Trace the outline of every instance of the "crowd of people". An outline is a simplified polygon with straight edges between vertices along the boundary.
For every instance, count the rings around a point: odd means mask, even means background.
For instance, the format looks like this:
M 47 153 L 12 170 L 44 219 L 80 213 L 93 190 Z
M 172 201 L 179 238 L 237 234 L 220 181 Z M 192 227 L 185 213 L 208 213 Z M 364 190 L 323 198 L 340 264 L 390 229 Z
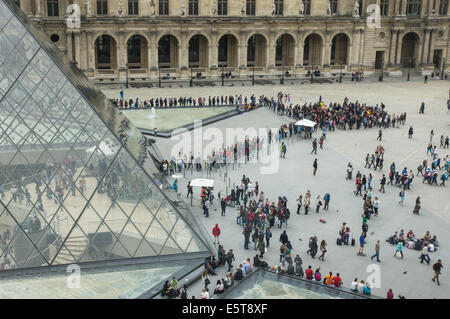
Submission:
M 159 108 L 182 107 L 196 107 L 211 106 L 234 105 L 236 106 L 241 105 L 249 105 L 251 104 L 256 105 L 258 101 L 256 99 L 255 94 L 248 97 L 241 94 L 216 96 L 200 97 L 185 96 L 179 97 L 161 97 L 146 99 L 134 98 L 125 99 L 123 95 L 123 91 L 121 91 L 120 98 L 116 99 L 109 99 L 117 108 Z

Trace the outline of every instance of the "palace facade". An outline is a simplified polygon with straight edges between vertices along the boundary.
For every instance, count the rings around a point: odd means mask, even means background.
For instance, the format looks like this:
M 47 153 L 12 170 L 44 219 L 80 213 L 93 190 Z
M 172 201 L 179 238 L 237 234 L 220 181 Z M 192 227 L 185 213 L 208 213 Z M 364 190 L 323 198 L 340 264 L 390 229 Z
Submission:
M 16 0 L 22 10 L 41 26 L 53 42 L 92 79 L 123 81 L 127 77 L 155 80 L 163 73 L 178 78 L 189 78 L 192 71 L 208 77 L 218 77 L 224 71 L 230 71 L 235 75 L 273 75 L 288 71 L 293 74 L 303 74 L 312 69 L 327 73 L 342 69 L 346 71 L 364 71 L 367 75 L 381 68 L 391 75 L 401 75 L 405 68 L 413 68 L 423 74 L 450 69 L 450 21 L 449 0 L 95 0 Z M 71 3 L 78 5 L 80 10 L 68 8 Z

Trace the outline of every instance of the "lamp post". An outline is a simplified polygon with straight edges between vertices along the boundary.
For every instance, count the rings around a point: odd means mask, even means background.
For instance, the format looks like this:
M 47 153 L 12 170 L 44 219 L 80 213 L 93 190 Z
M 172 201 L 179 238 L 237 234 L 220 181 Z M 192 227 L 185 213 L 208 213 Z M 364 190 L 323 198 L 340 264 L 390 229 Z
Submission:
M 159 82 L 159 88 L 163 87 L 162 86 L 161 79 L 161 74 L 160 69 L 161 69 L 159 64 L 158 65 Z
M 284 60 L 282 63 L 282 75 L 280 79 L 280 84 L 283 85 L 284 83 Z
M 253 65 L 253 70 L 252 83 L 253 87 L 255 84 L 255 65 Z
M 222 72 L 221 76 L 222 86 L 224 86 L 224 80 L 225 76 L 224 71 L 224 65 L 222 62 Z
M 444 65 L 445 57 L 442 57 L 441 70 L 441 80 L 445 79 L 444 78 Z
M 384 59 L 382 59 L 381 62 L 381 74 L 380 81 L 383 81 L 384 77 Z
M 411 69 L 412 58 L 409 58 L 408 68 L 407 81 L 410 81 L 410 67 Z
M 193 85 L 193 79 L 192 75 L 193 71 L 192 68 L 192 64 L 190 67 L 190 80 L 189 84 L 191 88 Z
M 126 88 L 128 89 L 129 88 L 128 73 L 128 62 L 126 65 Z
M 340 68 L 340 75 L 339 82 L 342 83 L 342 69 L 343 65 L 341 63 Z
M 313 82 L 313 63 L 312 61 L 311 68 L 311 85 Z

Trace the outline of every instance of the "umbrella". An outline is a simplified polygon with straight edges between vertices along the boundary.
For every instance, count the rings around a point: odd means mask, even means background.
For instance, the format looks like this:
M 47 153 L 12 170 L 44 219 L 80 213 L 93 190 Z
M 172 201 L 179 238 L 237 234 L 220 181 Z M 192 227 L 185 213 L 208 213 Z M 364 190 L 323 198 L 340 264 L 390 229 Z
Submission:
M 305 119 L 301 120 L 295 123 L 295 125 L 302 126 L 310 127 L 314 127 L 317 123 L 312 121 L 308 119 Z
M 190 185 L 192 186 L 196 186 L 200 187 L 204 186 L 205 187 L 213 187 L 214 183 L 214 180 L 209 179 L 205 179 L 199 178 L 200 179 L 196 179 L 192 180 Z

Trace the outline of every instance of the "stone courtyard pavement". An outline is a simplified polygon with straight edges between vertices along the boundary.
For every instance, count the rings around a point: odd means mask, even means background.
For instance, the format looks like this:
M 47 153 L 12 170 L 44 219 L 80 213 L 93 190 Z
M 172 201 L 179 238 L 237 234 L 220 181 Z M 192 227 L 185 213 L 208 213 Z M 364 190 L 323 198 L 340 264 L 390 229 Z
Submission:
M 320 268 L 323 276 L 330 271 L 340 273 L 345 287 L 349 287 L 354 278 L 366 280 L 371 273 L 367 271 L 376 241 L 381 240 L 380 260 L 381 280 L 381 287 L 373 289 L 373 294 L 384 297 L 389 288 L 393 289 L 395 296 L 402 294 L 409 298 L 449 298 L 450 288 L 447 270 L 450 266 L 450 215 L 449 186 L 439 187 L 422 184 L 421 178 L 415 178 L 410 191 L 406 191 L 406 201 L 402 208 L 398 203 L 399 188 L 387 185 L 385 194 L 378 193 L 380 172 L 371 170 L 374 180 L 374 195 L 380 198 L 379 216 L 368 220 L 369 229 L 365 251 L 366 257 L 357 256 L 358 246 L 336 246 L 336 239 L 342 222 L 346 222 L 357 242 L 361 231 L 362 198 L 353 195 L 354 181 L 345 181 L 347 163 L 352 162 L 355 174 L 357 170 L 366 175 L 370 172 L 364 168 L 365 153 L 373 153 L 380 142 L 376 140 L 379 129 L 328 132 L 323 151 L 319 147 L 317 155 L 311 155 L 311 140 L 294 141 L 287 145 L 286 159 L 281 159 L 278 173 L 271 175 L 261 175 L 259 164 L 236 165 L 234 169 L 230 166 L 228 172 L 231 186 L 238 183 L 244 173 L 253 182 L 258 181 L 260 188 L 271 201 L 276 200 L 278 196 L 286 196 L 291 214 L 287 233 L 293 246 L 292 256 L 299 254 L 303 261 L 303 267 Z M 295 86 L 272 86 L 158 89 L 125 89 L 125 97 L 143 99 L 162 96 L 200 96 L 234 94 L 275 96 L 280 91 L 290 94 L 292 103 L 316 102 L 321 94 L 325 103 L 340 102 L 347 96 L 350 100 L 369 104 L 384 103 L 389 114 L 408 113 L 405 126 L 383 130 L 382 144 L 385 149 L 385 156 L 383 173 L 388 173 L 390 163 L 395 162 L 397 167 L 407 167 L 415 172 L 418 165 L 424 160 L 430 131 L 434 129 L 434 144 L 439 145 L 439 136 L 450 135 L 449 116 L 446 105 L 450 87 L 448 81 L 430 81 L 426 84 L 411 81 L 392 83 L 370 83 L 322 84 Z M 222 230 L 221 242 L 226 250 L 232 248 L 236 255 L 236 266 L 248 257 L 252 259 L 256 253 L 251 242 L 248 251 L 243 248 L 242 228 L 236 224 L 236 210 L 228 207 L 226 217 L 220 216 L 220 203 L 216 200 L 208 218 L 203 216 L 199 201 L 194 201 L 194 212 L 212 238 L 211 229 L 217 222 Z M 418 237 L 422 237 L 427 230 L 438 237 L 440 245 L 437 251 L 430 254 L 432 264 L 441 258 L 444 266 L 439 287 L 431 281 L 433 274 L 431 265 L 418 263 L 420 252 L 404 248 L 404 259 L 393 257 L 396 248 L 384 241 L 395 231 L 403 228 L 406 234 L 411 228 Z M 226 128 L 249 127 L 262 128 L 271 127 L 276 128 L 290 120 L 265 109 L 258 110 L 230 118 L 210 125 L 204 128 L 217 127 L 224 132 Z M 310 235 L 317 235 L 319 242 L 323 239 L 328 243 L 324 262 L 306 255 Z M 264 258 L 271 265 L 277 264 L 279 259 L 279 237 L 281 232 L 275 225 L 270 248 Z M 304 195 L 308 188 L 311 192 L 311 210 L 309 215 L 296 215 L 296 199 L 300 193 Z M 316 195 L 323 197 L 326 192 L 331 193 L 330 209 L 316 214 L 314 210 Z M 172 147 L 176 142 L 169 139 L 157 138 L 158 145 L 162 153 L 169 159 Z M 215 198 L 218 190 L 225 194 L 224 171 L 212 173 L 215 180 Z M 188 172 L 185 178 L 179 179 L 179 192 L 185 196 L 187 181 L 201 175 Z M 419 216 L 412 214 L 416 196 L 421 196 L 422 210 Z M 188 295 L 195 294 L 199 299 L 202 283 L 198 282 L 189 288 Z M 313 158 L 318 158 L 318 174 L 314 177 L 312 173 Z M 119 90 L 104 90 L 109 97 L 119 97 Z M 422 101 L 426 103 L 424 116 L 417 114 Z M 412 141 L 407 136 L 409 126 L 415 128 Z M 219 276 L 211 276 L 210 294 Z M 450 154 L 450 150 L 439 149 L 440 158 Z M 219 271 L 219 275 L 225 277 L 225 270 L 223 266 Z M 194 188 L 194 196 L 199 199 L 199 189 Z M 321 224 L 319 218 L 325 218 L 327 223 Z

